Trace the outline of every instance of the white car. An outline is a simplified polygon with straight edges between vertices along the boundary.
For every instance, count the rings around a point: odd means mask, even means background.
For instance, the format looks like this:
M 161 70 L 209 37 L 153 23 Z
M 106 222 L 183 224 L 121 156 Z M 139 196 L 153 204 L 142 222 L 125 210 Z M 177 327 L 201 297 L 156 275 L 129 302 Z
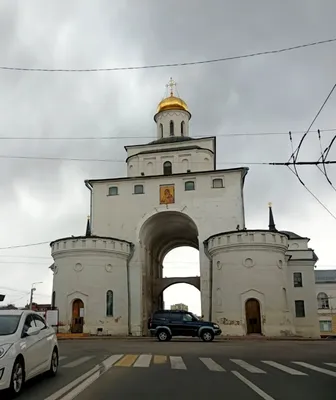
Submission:
M 20 394 L 26 381 L 36 376 L 47 372 L 50 376 L 55 376 L 58 369 L 59 355 L 59 351 L 56 333 L 46 322 L 40 315 L 30 310 L 0 310 L 0 390 L 9 389 L 11 395 L 15 397 Z

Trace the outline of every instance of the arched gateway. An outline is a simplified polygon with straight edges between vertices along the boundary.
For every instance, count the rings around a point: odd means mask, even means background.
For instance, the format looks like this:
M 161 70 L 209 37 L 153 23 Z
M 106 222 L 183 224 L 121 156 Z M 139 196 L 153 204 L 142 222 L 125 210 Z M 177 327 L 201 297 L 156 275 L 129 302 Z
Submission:
M 177 247 L 184 246 L 189 246 L 199 250 L 198 229 L 195 223 L 189 216 L 182 212 L 165 210 L 165 211 L 158 212 L 148 218 L 141 227 L 139 234 L 139 241 L 141 249 L 142 274 L 143 278 L 142 284 L 143 288 L 142 310 L 143 314 L 143 329 L 145 329 L 147 319 L 153 312 L 163 307 L 163 291 L 168 287 L 177 283 L 188 283 L 200 289 L 200 277 L 193 276 L 164 278 L 162 274 L 164 258 L 168 252 Z
M 147 333 L 147 320 L 151 313 L 162 306 L 162 291 L 174 283 L 188 283 L 200 289 L 202 314 L 220 326 L 224 335 L 245 335 L 251 332 L 262 332 L 265 336 L 299 335 L 313 337 L 319 336 L 316 295 L 314 281 L 314 268 L 317 258 L 313 250 L 308 247 L 309 239 L 286 231 L 277 231 L 271 208 L 269 206 L 269 230 L 247 230 L 245 226 L 244 203 L 244 184 L 248 168 L 217 169 L 216 136 L 191 138 L 190 124 L 191 114 L 186 103 L 174 93 L 175 82 L 171 79 L 167 86 L 167 95 L 158 105 L 154 118 L 157 138 L 148 143 L 125 146 L 127 176 L 104 179 L 86 180 L 85 184 L 90 192 L 90 213 L 85 236 L 70 236 L 52 242 L 54 306 L 59 310 L 59 332 L 81 331 L 92 334 L 141 336 Z M 190 246 L 199 250 L 200 277 L 162 277 L 162 261 L 168 252 L 178 246 Z M 72 308 L 75 298 L 83 299 L 83 304 L 75 303 L 76 307 Z M 84 318 L 77 314 L 84 303 Z

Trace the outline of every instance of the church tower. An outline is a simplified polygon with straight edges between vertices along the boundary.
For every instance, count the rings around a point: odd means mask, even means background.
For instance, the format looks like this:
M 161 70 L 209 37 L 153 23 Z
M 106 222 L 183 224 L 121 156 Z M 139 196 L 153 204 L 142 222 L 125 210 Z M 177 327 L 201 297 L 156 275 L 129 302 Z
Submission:
M 172 137 L 189 137 L 189 122 L 191 118 L 191 114 L 188 109 L 187 104 L 179 97 L 175 96 L 174 91 L 174 86 L 176 89 L 176 84 L 171 77 L 166 87 L 169 91 L 169 95 L 160 102 L 157 109 L 157 113 L 155 114 L 154 119 L 157 125 L 157 139 L 160 139 Z

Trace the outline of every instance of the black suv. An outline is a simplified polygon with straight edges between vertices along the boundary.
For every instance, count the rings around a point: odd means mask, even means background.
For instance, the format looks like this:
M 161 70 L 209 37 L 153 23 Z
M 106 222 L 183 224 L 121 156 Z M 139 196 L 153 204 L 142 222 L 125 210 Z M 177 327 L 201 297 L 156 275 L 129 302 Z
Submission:
M 161 310 L 154 312 L 153 316 L 148 321 L 148 328 L 153 336 L 157 337 L 159 341 L 169 341 L 174 336 L 180 336 L 199 337 L 204 341 L 208 342 L 213 340 L 215 336 L 220 335 L 222 332 L 218 324 L 212 322 L 204 321 L 192 313 L 187 311 L 177 310 Z

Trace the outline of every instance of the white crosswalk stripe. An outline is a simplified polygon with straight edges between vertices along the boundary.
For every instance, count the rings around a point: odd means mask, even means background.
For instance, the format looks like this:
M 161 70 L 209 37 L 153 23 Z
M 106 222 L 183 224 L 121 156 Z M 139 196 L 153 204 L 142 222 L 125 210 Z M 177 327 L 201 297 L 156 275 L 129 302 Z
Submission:
M 93 356 L 84 356 L 69 363 L 62 366 L 62 368 L 73 368 L 85 363 L 91 359 L 95 357 Z
M 249 372 L 253 373 L 266 374 L 266 372 L 244 361 L 239 359 L 230 359 L 230 361 L 231 361 L 238 365 Z
M 335 363 L 325 362 L 327 363 L 323 363 L 329 366 L 335 367 L 336 369 L 336 363 Z
M 298 365 L 299 365 L 317 372 L 320 372 L 330 376 L 336 377 L 336 372 L 319 367 L 313 365 L 305 362 L 291 362 Z
M 218 364 L 210 358 L 199 358 L 202 363 L 210 370 L 212 371 L 225 372 L 225 369 Z
M 307 374 L 289 367 L 283 365 L 274 361 L 261 361 L 264 363 L 278 369 L 291 375 L 306 376 L 307 376 Z
M 152 360 L 152 355 L 143 354 L 139 356 L 139 357 L 134 364 L 133 367 L 148 367 L 150 366 L 151 358 Z
M 186 370 L 187 368 L 184 362 L 183 361 L 182 357 L 176 356 L 170 356 L 170 361 L 172 369 Z

